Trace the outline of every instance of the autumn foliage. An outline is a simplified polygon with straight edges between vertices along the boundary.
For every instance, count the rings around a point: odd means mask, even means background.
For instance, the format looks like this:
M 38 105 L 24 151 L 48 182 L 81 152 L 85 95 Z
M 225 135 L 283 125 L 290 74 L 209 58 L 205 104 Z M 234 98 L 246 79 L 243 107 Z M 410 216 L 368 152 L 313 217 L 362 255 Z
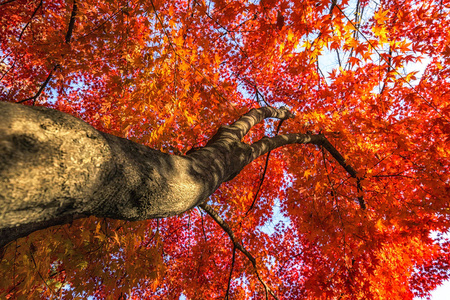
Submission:
M 279 126 L 279 133 L 323 133 L 359 174 L 354 179 L 322 147 L 290 144 L 256 160 L 231 181 L 221 185 L 208 201 L 233 231 L 237 239 L 255 259 L 257 268 L 231 242 L 224 230 L 200 208 L 166 219 L 131 222 L 91 218 L 36 232 L 5 247 L 0 266 L 0 299 L 46 298 L 145 299 L 177 299 L 182 295 L 189 299 L 264 299 L 273 297 L 261 282 L 265 282 L 278 299 L 407 299 L 426 295 L 450 276 L 450 242 L 447 235 L 450 217 L 450 1 L 368 0 L 241 1 L 223 0 L 126 0 L 2 0 L 0 7 L 0 100 L 52 107 L 81 118 L 99 130 L 121 136 L 168 153 L 183 155 L 191 148 L 203 146 L 216 131 L 256 106 L 287 106 L 296 116 Z M 253 129 L 245 141 L 249 142 L 277 134 L 278 121 L 269 120 Z M 357 199 L 364 199 L 365 209 Z

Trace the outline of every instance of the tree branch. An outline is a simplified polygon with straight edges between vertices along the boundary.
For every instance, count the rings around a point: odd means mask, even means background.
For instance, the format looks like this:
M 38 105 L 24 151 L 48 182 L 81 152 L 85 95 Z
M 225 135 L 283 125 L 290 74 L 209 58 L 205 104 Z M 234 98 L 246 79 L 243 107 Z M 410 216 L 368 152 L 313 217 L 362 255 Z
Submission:
M 274 137 L 264 137 L 251 145 L 252 150 L 252 154 L 251 161 L 262 155 L 279 147 L 290 144 L 314 144 L 318 145 L 321 144 L 321 135 L 309 134 L 291 133 L 293 134 L 288 134 L 278 135 Z
M 251 145 L 243 143 L 239 138 L 255 124 L 266 117 L 287 118 L 293 116 L 288 110 L 265 107 L 252 110 L 230 126 L 224 126 L 206 146 L 185 156 L 170 155 L 133 142 L 96 130 L 84 122 L 69 115 L 48 108 L 24 106 L 0 101 L 0 133 L 6 137 L 4 143 L 8 146 L 0 149 L 0 164 L 17 167 L 3 168 L 0 177 L 9 179 L 6 186 L 0 185 L 0 195 L 9 201 L 0 201 L 0 247 L 13 240 L 40 229 L 69 222 L 73 218 L 93 216 L 127 220 L 140 220 L 165 217 L 182 213 L 201 204 L 223 183 L 233 178 L 248 164 L 257 157 L 283 145 L 296 143 L 322 145 L 357 182 L 358 198 L 361 207 L 366 208 L 361 195 L 362 189 L 360 179 L 355 171 L 323 135 L 303 134 L 286 134 L 260 140 Z M 228 234 L 236 243 L 236 247 L 248 257 L 256 267 L 256 260 L 238 243 L 230 230 Z M 14 122 L 26 124 L 11 132 Z M 27 174 L 39 174 L 39 180 Z M 36 206 L 41 207 L 38 214 L 34 214 Z M 73 190 L 66 187 L 71 185 L 78 188 Z M 51 164 L 45 163 L 50 159 L 56 163 Z M 45 88 L 44 83 L 37 95 Z M 50 73 L 46 82 L 52 77 Z
M 73 5 L 73 6 L 69 23 L 68 30 L 66 35 L 65 40 L 66 43 L 70 43 L 71 38 L 75 23 L 75 19 L 78 9 L 76 0 L 74 0 Z
M 250 207 L 247 211 L 245 215 L 249 215 L 248 214 L 253 208 L 256 202 L 259 193 L 261 188 L 264 181 L 265 175 L 267 171 L 269 159 L 270 157 L 271 152 L 270 150 L 267 154 L 266 160 L 265 163 L 264 168 L 260 181 L 258 188 L 255 194 L 254 198 Z M 276 135 L 278 134 L 282 124 L 284 121 L 285 120 L 280 120 L 276 131 Z
M 52 77 L 53 73 L 59 66 L 59 64 L 57 64 L 49 73 L 46 79 L 39 89 L 37 93 L 33 96 L 19 101 L 16 103 L 22 103 L 28 101 L 33 100 L 33 104 L 34 106 L 35 102 L 37 99 L 41 94 L 46 87 Z
M 3 1 L 5 2 L 0 3 L 0 6 L 10 3 L 15 1 L 17 0 L 6 0 L 8 1 Z
M 260 282 L 263 286 L 265 290 L 266 294 L 266 299 L 268 299 L 268 292 L 273 298 L 278 299 L 274 292 L 270 288 L 261 277 L 258 272 L 256 260 L 238 241 L 232 230 L 229 226 L 220 216 L 210 205 L 206 203 L 199 204 L 199 206 L 206 211 L 223 230 L 227 233 L 235 248 L 241 251 L 249 260 L 252 264 L 254 268 L 257 277 Z
M 53 68 L 48 75 L 46 79 L 39 89 L 37 93 L 33 96 L 19 101 L 16 103 L 22 103 L 28 101 L 33 100 L 33 106 L 34 104 L 37 99 L 41 94 L 51 79 L 54 71 L 57 71 L 55 70 L 61 66 L 57 63 Z M 66 35 L 65 40 L 66 43 L 70 43 L 75 23 L 75 19 L 78 9 L 77 5 L 76 0 L 74 0 L 73 6 L 69 23 L 68 30 Z M 36 13 L 38 9 L 42 4 L 42 0 L 34 12 L 31 18 L 32 19 Z M 19 41 L 24 31 L 28 25 L 28 23 L 23 30 L 19 38 Z
M 270 107 L 263 107 L 259 108 L 254 108 L 244 115 L 231 125 L 227 126 L 222 126 L 216 134 L 207 145 L 207 146 L 217 141 L 222 139 L 226 140 L 233 139 L 231 140 L 241 141 L 244 136 L 248 133 L 251 128 L 263 120 L 267 118 L 276 118 L 281 120 L 285 120 L 294 116 L 287 108 L 283 107 L 278 109 Z
M 251 161 L 264 154 L 276 148 L 289 144 L 313 144 L 319 146 L 321 146 L 329 152 L 333 157 L 347 172 L 351 177 L 357 179 L 357 190 L 359 195 L 363 190 L 360 183 L 361 179 L 357 175 L 357 171 L 347 163 L 345 159 L 333 145 L 328 140 L 323 134 L 285 134 L 283 135 L 279 135 L 271 138 L 265 137 L 251 145 L 252 151 L 252 156 Z M 361 208 L 366 210 L 366 206 L 362 196 L 358 195 L 358 200 Z
M 25 31 L 31 23 L 38 10 L 42 5 L 42 0 L 40 0 L 39 4 L 38 5 L 33 12 L 29 22 L 27 22 L 27 23 L 22 30 L 19 36 L 18 40 L 20 41 Z M 2 3 L 2 5 L 8 3 L 6 2 L 7 3 Z
M 297 133 L 278 135 L 272 138 L 264 137 L 260 140 L 250 145 L 245 144 L 241 142 L 242 138 L 247 134 L 252 127 L 266 118 L 276 118 L 284 120 L 295 116 L 287 109 L 283 107 L 278 109 L 270 107 L 253 108 L 231 125 L 220 127 L 217 133 L 211 139 L 204 148 L 198 151 L 204 153 L 214 148 L 218 149 L 223 153 L 227 153 L 223 160 L 227 164 L 224 166 L 220 166 L 220 168 L 228 170 L 227 175 L 222 182 L 230 180 L 236 176 L 241 171 L 243 167 L 262 155 L 271 151 L 276 148 L 290 144 L 312 144 L 324 147 L 347 172 L 351 177 L 356 179 L 357 183 L 358 201 L 361 208 L 366 210 L 366 206 L 361 194 L 363 190 L 359 178 L 355 169 L 348 164 L 344 158 L 339 152 L 328 140 L 323 134 Z
M 52 77 L 53 73 L 59 66 L 60 65 L 56 65 L 49 73 L 46 79 L 39 89 L 37 93 L 33 96 L 19 101 L 16 103 L 22 103 L 28 101 L 33 100 L 33 104 L 34 106 L 35 102 L 37 99 L 41 94 L 46 87 Z
M 366 209 L 366 205 L 364 200 L 362 196 L 358 194 L 363 193 L 363 190 L 360 182 L 361 180 L 362 179 L 357 176 L 357 171 L 351 166 L 347 163 L 345 159 L 339 152 L 328 140 L 324 135 L 319 135 L 321 138 L 321 143 L 320 145 L 324 147 L 335 159 L 349 174 L 349 175 L 357 180 L 357 187 L 358 197 L 359 204 L 362 209 Z
M 229 292 L 231 283 L 233 268 L 234 268 L 235 258 L 236 247 L 234 245 L 233 250 L 232 257 L 232 261 L 231 265 L 229 278 L 227 286 L 227 290 L 226 292 L 225 299 L 228 300 L 229 296 Z
M 51 289 L 47 283 L 47 282 L 44 278 L 39 270 L 39 269 L 34 258 L 33 252 L 31 249 L 29 253 L 33 263 L 36 271 L 43 282 L 47 288 L 51 293 L 52 295 L 56 297 L 55 293 L 54 293 L 53 289 Z M 30 245 L 33 247 L 33 244 Z

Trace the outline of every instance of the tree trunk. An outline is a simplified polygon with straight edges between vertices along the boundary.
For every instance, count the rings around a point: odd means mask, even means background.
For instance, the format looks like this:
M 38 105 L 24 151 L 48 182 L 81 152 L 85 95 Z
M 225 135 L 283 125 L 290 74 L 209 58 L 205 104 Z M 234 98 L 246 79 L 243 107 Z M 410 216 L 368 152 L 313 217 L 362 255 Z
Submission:
M 322 135 L 295 134 L 281 135 L 272 138 L 265 138 L 251 145 L 240 142 L 242 138 L 255 124 L 268 117 L 284 119 L 292 116 L 288 110 L 265 107 L 252 110 L 230 126 L 222 126 L 206 146 L 185 156 L 169 155 L 131 141 L 98 131 L 86 123 L 72 116 L 49 108 L 26 106 L 4 102 L 0 102 L 0 248 L 14 240 L 37 230 L 70 222 L 74 219 L 91 216 L 130 220 L 140 220 L 166 217 L 182 213 L 204 202 L 222 182 L 230 180 L 240 172 L 243 167 L 259 156 L 279 146 L 294 143 L 311 143 L 323 145 L 326 140 Z

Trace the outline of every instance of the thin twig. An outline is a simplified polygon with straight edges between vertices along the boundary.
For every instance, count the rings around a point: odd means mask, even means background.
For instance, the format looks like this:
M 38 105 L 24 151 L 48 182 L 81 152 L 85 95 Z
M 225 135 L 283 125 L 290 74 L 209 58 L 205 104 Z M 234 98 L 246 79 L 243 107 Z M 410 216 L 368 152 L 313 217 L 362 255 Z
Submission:
M 34 105 L 37 99 L 41 94 L 46 87 L 52 77 L 53 73 L 59 66 L 59 64 L 57 64 L 50 72 L 47 77 L 46 79 L 39 89 L 37 93 L 33 96 L 19 101 L 16 103 L 22 103 L 28 101 L 33 100 L 33 105 Z
M 101 28 L 108 22 L 112 19 L 116 17 L 125 7 L 125 5 L 124 5 L 120 7 L 109 16 L 108 18 L 104 19 L 103 22 L 99 23 L 88 32 L 81 36 L 74 40 L 76 41 L 80 41 L 85 38 L 92 34 L 96 31 Z
M 68 30 L 66 35 L 65 40 L 66 43 L 70 43 L 71 38 L 75 23 L 76 16 L 78 9 L 76 0 L 74 0 L 73 5 L 73 6 L 69 23 Z
M 245 216 L 249 215 L 248 214 L 253 208 L 255 204 L 258 197 L 258 195 L 262 186 L 268 166 L 269 158 L 272 151 L 269 151 L 267 154 L 264 168 L 259 185 L 253 200 L 251 205 L 247 212 L 246 212 Z M 282 124 L 284 122 L 283 118 L 282 120 L 280 120 L 276 131 L 276 135 L 278 134 Z
M 14 62 L 8 70 L 3 74 L 2 73 L 2 77 L 0 79 L 1 82 L 5 76 L 15 67 L 17 61 L 14 61 Z
M 198 211 L 200 211 L 201 219 L 202 230 L 205 241 L 206 242 L 207 242 L 207 238 L 205 230 L 204 223 L 203 214 L 201 210 Z
M 337 191 L 334 186 L 331 180 L 328 170 L 326 162 L 324 147 L 321 147 L 323 162 L 330 187 L 332 190 L 332 196 L 334 200 L 338 214 L 339 219 L 342 227 L 343 237 L 343 249 L 344 259 L 346 256 L 346 249 L 345 230 L 345 226 L 342 217 L 339 204 L 338 201 L 338 196 Z
M 384 91 L 386 87 L 389 73 L 391 70 L 392 51 L 392 47 L 390 46 L 389 46 L 388 59 L 388 67 L 386 71 L 386 75 L 384 81 L 383 80 L 383 85 L 379 93 L 380 96 L 383 95 Z M 381 73 L 380 71 L 379 73 Z
M 38 10 L 42 5 L 42 0 L 41 0 L 36 8 L 32 14 L 32 15 L 29 22 L 27 22 L 27 23 L 22 30 L 19 36 L 18 40 L 20 41 L 25 31 L 31 23 Z
M 33 100 L 33 105 L 35 105 L 36 100 L 37 100 L 48 84 L 52 77 L 53 73 L 55 70 L 61 66 L 57 63 L 50 72 L 47 77 L 43 84 L 40 87 L 37 93 L 33 96 L 22 100 L 17 102 L 18 103 L 22 103 L 28 101 Z M 77 11 L 78 11 L 76 0 L 74 0 L 70 19 L 68 27 L 68 30 L 66 34 L 65 41 L 66 43 L 70 43 L 75 23 Z M 34 12 L 32 17 L 30 18 L 32 19 L 40 6 L 42 5 L 42 0 Z M 28 23 L 23 30 L 19 38 L 19 41 L 24 31 L 28 25 Z
M 266 299 L 268 299 L 268 294 L 270 294 L 273 298 L 278 300 L 278 298 L 269 286 L 265 282 L 261 277 L 258 272 L 256 260 L 238 241 L 232 230 L 229 226 L 211 206 L 206 203 L 199 204 L 199 206 L 208 213 L 221 228 L 227 233 L 235 248 L 241 251 L 249 260 L 252 264 L 254 268 L 256 275 L 258 279 L 265 289 Z
M 436 107 L 416 90 L 416 88 L 409 82 L 394 68 L 393 68 L 385 57 L 383 57 L 379 51 L 372 43 L 357 27 L 354 23 L 354 22 L 350 20 L 340 7 L 339 5 L 335 4 L 335 5 L 342 14 L 350 23 L 360 34 L 367 42 L 378 55 L 381 59 L 385 61 L 400 77 L 400 79 L 408 85 L 414 92 L 425 104 L 431 108 L 446 122 L 450 124 L 450 120 L 439 111 L 437 107 Z M 337 0 L 333 0 L 334 4 Z
M 361 181 L 361 178 L 357 175 L 357 171 L 351 166 L 347 163 L 345 159 L 339 152 L 328 140 L 325 136 L 321 135 L 322 139 L 321 140 L 321 144 L 333 157 L 348 173 L 349 175 L 355 179 L 356 179 L 357 183 L 357 190 L 358 194 L 357 198 L 359 202 L 359 204 L 362 209 L 366 209 L 366 205 L 364 200 L 361 194 L 363 191 L 360 181 Z
M 52 294 L 52 295 L 56 297 L 56 294 L 55 296 L 54 292 L 49 286 L 46 281 L 41 274 L 37 267 L 37 265 L 33 255 L 32 251 L 29 252 L 33 262 L 36 270 L 39 276 L 42 280 L 46 286 Z
M 10 3 L 15 1 L 17 0 L 6 0 L 8 1 L 3 1 L 5 2 L 0 3 L 0 6 Z
M 227 289 L 225 297 L 226 300 L 228 300 L 229 292 L 231 283 L 233 268 L 234 268 L 235 258 L 236 246 L 234 246 L 233 249 L 232 257 L 232 261 L 231 265 L 229 278 L 228 282 Z
M 277 272 L 278 275 L 281 271 L 290 260 L 298 257 L 303 254 L 303 251 L 301 251 L 301 252 L 294 255 L 290 257 L 286 260 L 284 262 L 279 268 Z

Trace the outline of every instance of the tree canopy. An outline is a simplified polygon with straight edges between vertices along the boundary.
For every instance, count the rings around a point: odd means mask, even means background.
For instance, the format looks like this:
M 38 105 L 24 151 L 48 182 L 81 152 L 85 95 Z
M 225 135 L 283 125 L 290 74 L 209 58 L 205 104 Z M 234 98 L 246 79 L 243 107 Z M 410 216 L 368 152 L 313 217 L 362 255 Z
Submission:
M 222 184 L 205 204 L 174 217 L 133 222 L 95 217 L 79 219 L 69 224 L 38 231 L 8 244 L 0 254 L 0 298 L 46 298 L 177 299 L 182 295 L 189 299 L 407 299 L 426 295 L 450 276 L 450 242 L 447 235 L 450 217 L 450 0 L 306 0 L 302 1 L 274 0 L 247 1 L 221 0 L 118 0 L 1 0 L 0 5 L 0 100 L 53 108 L 80 118 L 100 131 L 118 136 L 169 154 L 183 155 L 205 145 L 222 125 L 231 124 L 254 107 L 287 108 L 293 117 L 282 121 L 270 119 L 256 125 L 242 140 L 249 145 L 265 136 L 294 133 L 321 135 L 331 144 L 289 145 L 273 150 L 245 167 L 235 178 Z M 330 149 L 343 155 L 339 160 Z

